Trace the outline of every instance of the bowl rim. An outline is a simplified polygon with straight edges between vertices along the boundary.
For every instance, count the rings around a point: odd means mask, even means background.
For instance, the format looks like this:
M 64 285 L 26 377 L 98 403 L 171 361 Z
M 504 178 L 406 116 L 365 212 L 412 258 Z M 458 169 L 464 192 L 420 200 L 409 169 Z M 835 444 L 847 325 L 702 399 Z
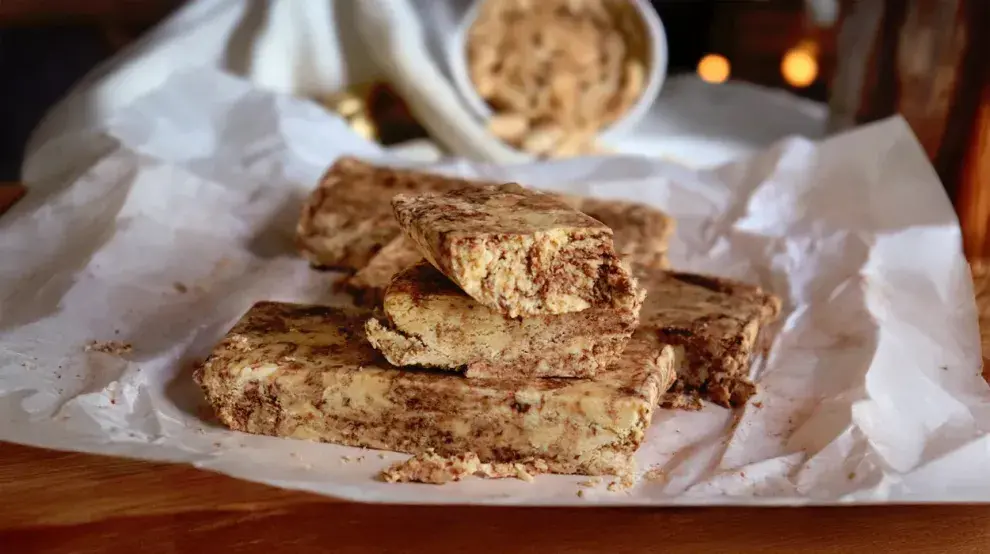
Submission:
M 643 20 L 649 40 L 650 64 L 647 81 L 640 96 L 634 104 L 614 122 L 598 131 L 597 135 L 600 140 L 606 140 L 626 134 L 642 120 L 656 99 L 666 79 L 668 63 L 668 46 L 665 28 L 658 14 L 648 0 L 626 0 L 634 6 Z M 446 50 L 448 67 L 459 95 L 478 119 L 485 123 L 495 113 L 477 91 L 469 76 L 467 68 L 467 33 L 477 18 L 481 5 L 486 0 L 474 0 L 469 8 L 463 12 Z

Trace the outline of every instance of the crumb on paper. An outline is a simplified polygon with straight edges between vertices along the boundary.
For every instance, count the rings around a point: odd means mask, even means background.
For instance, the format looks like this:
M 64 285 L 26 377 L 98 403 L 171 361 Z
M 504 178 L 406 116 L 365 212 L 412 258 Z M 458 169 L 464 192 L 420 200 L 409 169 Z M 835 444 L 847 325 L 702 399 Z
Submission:
M 635 483 L 635 481 L 632 474 L 627 473 L 618 477 L 607 485 L 607 490 L 610 492 L 617 492 L 626 490 L 632 487 Z
M 345 456 L 341 456 L 340 459 L 342 463 L 348 463 L 352 461 L 352 457 L 347 455 L 343 455 Z
M 847 476 L 848 480 L 854 480 L 856 476 L 855 472 L 850 472 Z
M 514 478 L 527 482 L 532 482 L 535 475 L 547 472 L 548 465 L 541 459 L 523 461 L 514 463 L 502 462 L 490 463 L 481 461 L 477 454 L 470 452 L 449 456 L 439 456 L 432 449 L 392 465 L 381 472 L 379 476 L 383 481 L 391 483 L 402 482 L 413 482 L 439 484 L 460 480 L 468 476 L 474 476 L 493 479 Z
M 218 448 L 222 446 L 222 443 L 218 441 L 217 441 L 213 443 L 213 446 Z
M 289 455 L 290 457 L 298 459 L 299 457 L 298 453 L 296 452 L 290 452 Z
M 666 482 L 668 479 L 668 475 L 662 466 L 655 466 L 646 471 L 644 475 L 644 478 L 649 481 Z
M 579 486 L 586 487 L 594 487 L 601 483 L 601 479 L 597 477 L 579 482 Z
M 628 2 L 608 2 L 604 0 L 544 0 L 537 9 L 534 2 L 486 2 L 466 34 L 465 54 L 471 83 L 481 97 L 497 108 L 488 123 L 489 132 L 515 147 L 543 157 L 569 157 L 599 153 L 607 149 L 597 143 L 597 131 L 618 119 L 636 104 L 646 89 L 649 59 L 643 55 L 636 38 L 646 32 L 642 20 Z M 567 18 L 556 18 L 557 10 L 568 13 Z
M 183 294 L 187 292 L 188 292 L 188 288 L 184 283 L 177 281 L 173 283 L 173 288 L 179 293 Z
M 764 405 L 762 401 L 758 401 L 753 403 L 753 406 L 758 409 L 762 409 Z
M 385 459 L 386 457 L 385 453 L 379 453 L 378 456 L 379 459 Z
M 112 340 L 108 341 L 94 341 L 88 342 L 84 349 L 87 352 L 98 352 L 116 355 L 126 354 L 132 352 L 133 348 L 130 343 Z
M 585 493 L 584 489 L 579 489 L 576 493 L 577 496 L 581 498 L 585 497 Z

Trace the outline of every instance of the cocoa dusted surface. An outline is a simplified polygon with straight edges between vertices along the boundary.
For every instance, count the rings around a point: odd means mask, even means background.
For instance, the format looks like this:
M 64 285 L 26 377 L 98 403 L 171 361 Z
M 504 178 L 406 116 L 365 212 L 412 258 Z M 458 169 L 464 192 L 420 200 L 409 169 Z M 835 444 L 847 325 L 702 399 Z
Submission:
M 601 222 L 573 208 L 555 196 L 528 189 L 516 183 L 509 183 L 501 185 L 458 189 L 441 194 L 397 195 L 392 202 L 396 218 L 402 227 L 424 227 L 437 234 L 452 233 L 467 235 L 486 234 L 525 234 L 562 228 L 605 232 L 611 235 L 611 230 Z
M 627 471 L 659 397 L 673 379 L 672 356 L 645 346 L 630 353 L 594 381 L 571 379 L 467 379 L 451 372 L 392 367 L 366 340 L 363 327 L 371 312 L 365 310 L 264 302 L 256 304 L 229 333 L 197 372 L 196 378 L 221 422 L 235 430 L 260 434 L 293 437 L 411 453 L 435 449 L 441 456 L 473 451 L 486 460 L 501 462 L 543 456 L 555 473 L 609 474 Z M 586 413 L 581 407 L 590 402 L 596 409 Z
M 665 407 L 695 409 L 700 408 L 700 399 L 709 400 L 725 407 L 737 407 L 744 404 L 757 390 L 748 377 L 751 357 L 761 327 L 775 319 L 781 310 L 780 299 L 756 286 L 724 278 L 680 272 L 666 272 L 639 268 L 636 272 L 648 294 L 641 313 L 641 325 L 636 334 L 648 336 L 662 343 L 683 347 L 686 364 L 679 372 L 678 379 L 663 402 Z

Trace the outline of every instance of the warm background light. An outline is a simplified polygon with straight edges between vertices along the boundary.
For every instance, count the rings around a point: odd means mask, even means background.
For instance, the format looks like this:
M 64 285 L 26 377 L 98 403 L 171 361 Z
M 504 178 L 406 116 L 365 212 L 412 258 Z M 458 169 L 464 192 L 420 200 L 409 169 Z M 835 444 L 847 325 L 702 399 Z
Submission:
M 705 81 L 711 83 L 722 83 L 726 81 L 730 74 L 730 63 L 725 57 L 717 54 L 708 54 L 701 59 L 697 67 L 697 72 L 700 78 Z
M 804 88 L 812 84 L 818 76 L 818 64 L 815 55 L 815 49 L 803 45 L 792 49 L 787 52 L 784 57 L 781 64 L 781 72 L 785 80 L 792 86 L 799 88 Z

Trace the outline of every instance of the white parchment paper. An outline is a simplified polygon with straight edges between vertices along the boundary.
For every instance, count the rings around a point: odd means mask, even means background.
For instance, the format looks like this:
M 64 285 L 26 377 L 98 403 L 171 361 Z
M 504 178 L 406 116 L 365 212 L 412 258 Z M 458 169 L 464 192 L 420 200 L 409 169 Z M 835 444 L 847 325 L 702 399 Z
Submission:
M 541 476 L 533 483 L 472 479 L 444 486 L 380 483 L 373 476 L 404 455 L 230 432 L 212 422 L 190 370 L 253 302 L 264 299 L 347 303 L 330 293 L 332 274 L 314 272 L 293 252 L 292 236 L 300 203 L 334 157 L 346 153 L 388 162 L 387 154 L 351 133 L 345 124 L 311 103 L 268 92 L 210 69 L 177 74 L 99 127 L 49 139 L 28 159 L 31 193 L 0 221 L 0 439 L 45 447 L 182 462 L 256 481 L 365 501 L 506 504 L 780 504 L 990 500 L 990 390 L 980 377 L 981 356 L 972 287 L 953 210 L 923 152 L 902 119 L 892 119 L 819 143 L 790 138 L 745 161 L 699 172 L 645 157 L 585 159 L 500 167 L 453 163 L 438 169 L 451 174 L 515 180 L 537 187 L 648 202 L 678 217 L 672 255 L 674 267 L 746 279 L 771 289 L 786 301 L 770 353 L 755 366 L 762 392 L 746 408 L 735 413 L 712 405 L 697 413 L 658 411 L 637 460 L 642 471 L 662 468 L 665 479 L 642 479 L 628 491 L 608 492 L 604 483 L 577 497 L 579 476 Z M 129 342 L 134 352 L 120 355 L 84 351 L 91 340 Z

